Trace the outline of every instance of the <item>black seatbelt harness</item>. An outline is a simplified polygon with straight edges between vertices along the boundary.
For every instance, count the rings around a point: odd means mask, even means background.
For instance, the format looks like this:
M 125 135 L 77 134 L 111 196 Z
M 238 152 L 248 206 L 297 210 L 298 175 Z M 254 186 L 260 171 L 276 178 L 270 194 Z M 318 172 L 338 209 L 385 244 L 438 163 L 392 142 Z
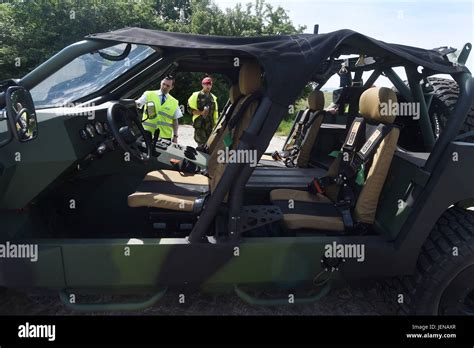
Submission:
M 295 129 L 291 138 L 286 145 L 284 150 L 291 150 L 295 145 L 297 141 L 301 136 L 302 132 L 303 134 L 304 125 L 308 122 L 309 116 L 311 113 L 310 109 L 305 109 L 302 116 L 295 126 Z
M 293 146 L 283 151 L 275 151 L 272 155 L 273 160 L 282 160 L 287 167 L 291 168 L 296 167 L 295 161 L 300 150 L 305 137 L 306 137 L 307 133 L 314 122 L 318 117 L 324 117 L 327 113 L 323 110 L 312 113 L 308 109 L 304 119 L 298 122 L 297 128 L 295 133 L 294 140 L 289 143 Z
M 233 117 L 229 119 L 228 125 L 231 130 L 233 130 L 237 125 L 240 121 L 249 105 L 253 102 L 256 101 L 260 101 L 263 97 L 263 92 L 259 90 L 255 92 L 249 96 L 245 99 L 237 112 Z
M 359 146 L 365 132 L 365 120 L 361 117 L 356 117 L 353 122 L 340 151 L 339 156 L 341 156 L 341 162 L 338 175 L 334 177 L 327 176 L 318 178 L 313 178 L 309 186 L 309 191 L 313 193 L 319 193 L 324 194 L 326 187 L 335 184 L 340 186 L 343 185 L 344 177 L 347 177 L 347 172 L 353 159 L 355 153 Z
M 297 150 L 299 150 L 300 149 L 305 137 L 313 124 L 317 118 L 326 116 L 326 111 L 322 110 L 316 112 L 310 116 L 309 120 L 302 126 L 302 130 L 299 135 L 299 136 L 296 140 L 294 145 Z
M 356 118 L 354 122 L 343 146 L 342 155 L 346 152 L 351 159 L 350 161 L 342 161 L 339 170 L 337 177 L 333 178 L 328 176 L 321 178 L 314 178 L 308 187 L 310 192 L 324 194 L 324 188 L 332 184 L 340 186 L 339 192 L 335 206 L 341 214 L 345 228 L 350 231 L 354 226 L 352 215 L 352 209 L 354 208 L 360 188 L 364 183 L 365 172 L 366 164 L 371 161 L 378 147 L 387 134 L 392 130 L 392 125 L 379 124 L 367 140 L 357 152 L 357 143 L 360 142 L 360 134 L 366 133 L 361 129 L 364 128 L 363 120 Z M 359 125 L 354 124 L 359 123 Z
M 225 125 L 224 128 L 225 130 L 227 127 L 227 134 L 223 138 L 224 145 L 229 148 L 230 148 L 233 143 L 233 130 L 241 120 L 245 112 L 249 105 L 255 101 L 261 102 L 264 93 L 260 90 L 250 95 L 243 101 L 235 115 L 233 115 Z M 245 97 L 240 97 L 243 98 Z M 240 103 L 240 98 L 239 101 Z

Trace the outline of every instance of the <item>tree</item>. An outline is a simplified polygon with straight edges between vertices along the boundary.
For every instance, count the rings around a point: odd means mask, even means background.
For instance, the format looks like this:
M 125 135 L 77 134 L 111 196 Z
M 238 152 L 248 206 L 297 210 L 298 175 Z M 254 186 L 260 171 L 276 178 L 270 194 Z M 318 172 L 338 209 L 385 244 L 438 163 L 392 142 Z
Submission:
M 0 4 L 0 32 L 5 34 L 6 38 L 0 49 L 0 59 L 3 63 L 0 67 L 0 79 L 21 77 L 67 45 L 82 40 L 86 35 L 118 29 L 129 26 L 134 26 L 166 30 L 165 21 L 161 19 L 151 0 L 133 1 L 122 0 L 114 1 L 83 0 L 79 1 L 74 0 L 26 1 L 27 0 Z
M 171 23 L 173 22 L 184 23 L 189 23 L 191 16 L 191 4 L 189 0 L 177 0 L 173 1 L 163 0 L 156 0 L 154 5 L 152 6 L 164 21 Z
M 191 0 L 191 22 L 180 31 L 200 34 L 234 36 L 254 36 L 263 35 L 294 34 L 301 33 L 307 28 L 304 26 L 295 27 L 284 9 L 280 7 L 275 8 L 261 0 L 257 0 L 253 3 L 248 3 L 244 10 L 240 4 L 235 5 L 234 8 L 229 8 L 222 10 L 211 0 Z M 192 85 L 199 89 L 201 80 L 204 75 L 193 73 L 185 73 L 180 75 L 175 93 L 181 103 L 186 102 L 187 98 L 190 94 L 189 88 L 181 88 L 180 86 L 185 86 L 190 84 L 185 81 L 193 81 Z M 214 83 L 213 92 L 218 98 L 220 108 L 222 108 L 228 98 L 228 93 L 230 86 L 229 82 L 224 78 L 220 76 L 215 76 L 217 83 Z M 305 97 L 309 94 L 309 90 L 305 89 L 301 96 Z M 185 121 L 189 122 L 191 116 L 186 116 Z
M 233 7 L 222 10 L 211 0 L 118 0 L 114 1 L 98 0 L 16 0 L 0 4 L 0 80 L 8 78 L 20 78 L 63 48 L 75 42 L 82 40 L 86 35 L 129 27 L 140 27 L 171 31 L 209 35 L 244 36 L 294 34 L 303 32 L 304 26 L 295 27 L 285 10 L 280 7 L 275 8 L 261 0 L 249 3 L 244 7 L 238 4 Z M 200 88 L 200 82 L 205 73 L 181 73 L 177 75 L 176 88 L 173 92 L 183 105 L 193 91 Z M 213 76 L 215 81 L 213 91 L 218 97 L 221 109 L 228 97 L 229 82 L 222 76 Z M 159 88 L 158 80 L 153 88 Z

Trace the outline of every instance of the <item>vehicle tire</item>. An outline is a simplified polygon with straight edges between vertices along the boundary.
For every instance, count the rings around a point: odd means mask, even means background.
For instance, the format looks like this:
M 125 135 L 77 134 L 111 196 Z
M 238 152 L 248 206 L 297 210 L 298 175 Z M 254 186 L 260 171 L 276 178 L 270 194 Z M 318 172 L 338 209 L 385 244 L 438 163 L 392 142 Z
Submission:
M 397 313 L 403 315 L 474 315 L 474 212 L 457 207 L 453 207 L 445 212 L 437 222 L 422 248 L 417 263 L 415 273 L 411 276 L 398 277 L 384 283 L 384 292 L 389 305 L 393 306 Z M 403 294 L 403 301 L 398 301 L 402 298 L 399 296 Z
M 438 77 L 428 77 L 429 82 L 432 83 L 434 96 L 430 105 L 429 112 L 432 128 L 436 140 L 439 137 L 454 109 L 459 96 L 459 87 L 455 81 L 450 79 Z M 422 152 L 426 151 L 422 138 L 421 130 L 419 126 L 419 122 L 403 118 L 399 120 L 405 129 L 404 129 L 400 136 L 399 142 L 399 146 L 409 151 Z M 474 107 L 471 107 L 460 130 L 460 134 L 474 130 Z M 398 96 L 399 101 L 404 102 L 404 98 L 400 95 L 395 87 L 392 87 Z M 474 142 L 474 135 L 463 139 L 463 141 L 470 142 Z M 403 82 L 408 86 L 408 81 Z
M 433 123 L 433 128 L 439 127 L 439 131 L 442 131 L 445 127 L 450 116 L 455 106 L 459 96 L 459 87 L 455 80 L 437 77 L 429 77 L 428 79 L 434 89 L 434 96 L 429 111 L 430 116 Z M 460 134 L 474 130 L 474 107 L 471 108 L 460 130 Z M 474 136 L 464 139 L 464 141 L 474 142 Z

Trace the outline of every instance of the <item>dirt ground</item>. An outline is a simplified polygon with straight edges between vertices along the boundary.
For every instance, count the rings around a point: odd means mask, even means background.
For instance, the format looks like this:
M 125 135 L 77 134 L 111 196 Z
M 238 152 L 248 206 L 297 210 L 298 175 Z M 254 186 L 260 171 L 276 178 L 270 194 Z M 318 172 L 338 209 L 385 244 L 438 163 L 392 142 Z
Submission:
M 30 295 L 11 290 L 3 290 L 0 294 L 0 315 L 119 315 L 174 316 L 172 315 L 185 316 L 191 315 L 218 316 L 227 315 L 246 316 L 250 315 L 254 316 L 263 315 L 271 316 L 302 315 L 318 316 L 331 315 L 341 316 L 362 315 L 395 315 L 384 301 L 379 284 L 369 284 L 364 286 L 345 287 L 333 290 L 318 302 L 310 304 L 298 304 L 279 306 L 253 306 L 244 302 L 234 294 L 206 294 L 195 292 L 183 292 L 185 303 L 180 303 L 180 292 L 170 291 L 154 306 L 141 311 L 123 312 L 79 312 L 71 310 L 62 305 L 57 295 Z M 88 302 L 101 303 L 120 300 L 125 297 L 105 296 L 86 296 Z
M 193 138 L 194 134 L 194 128 L 190 125 L 180 125 L 178 131 L 178 143 L 185 146 L 189 146 L 196 147 L 197 145 Z M 286 138 L 285 136 L 274 136 L 271 141 L 266 151 L 264 152 L 272 152 L 277 150 L 281 150 L 285 142 Z

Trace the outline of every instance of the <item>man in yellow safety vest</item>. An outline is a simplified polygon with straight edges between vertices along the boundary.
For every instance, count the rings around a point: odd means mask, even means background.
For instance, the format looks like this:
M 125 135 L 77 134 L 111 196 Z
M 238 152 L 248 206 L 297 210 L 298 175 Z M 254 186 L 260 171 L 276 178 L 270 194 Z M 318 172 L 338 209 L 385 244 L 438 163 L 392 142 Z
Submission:
M 159 130 L 160 138 L 171 140 L 176 143 L 178 136 L 178 119 L 183 116 L 178 100 L 168 93 L 174 88 L 174 78 L 170 77 L 165 77 L 161 82 L 161 86 L 160 90 L 152 91 L 146 91 L 136 102 L 138 107 L 140 108 L 145 105 L 142 118 L 145 131 L 151 132 L 151 138 L 153 138 L 155 131 Z

